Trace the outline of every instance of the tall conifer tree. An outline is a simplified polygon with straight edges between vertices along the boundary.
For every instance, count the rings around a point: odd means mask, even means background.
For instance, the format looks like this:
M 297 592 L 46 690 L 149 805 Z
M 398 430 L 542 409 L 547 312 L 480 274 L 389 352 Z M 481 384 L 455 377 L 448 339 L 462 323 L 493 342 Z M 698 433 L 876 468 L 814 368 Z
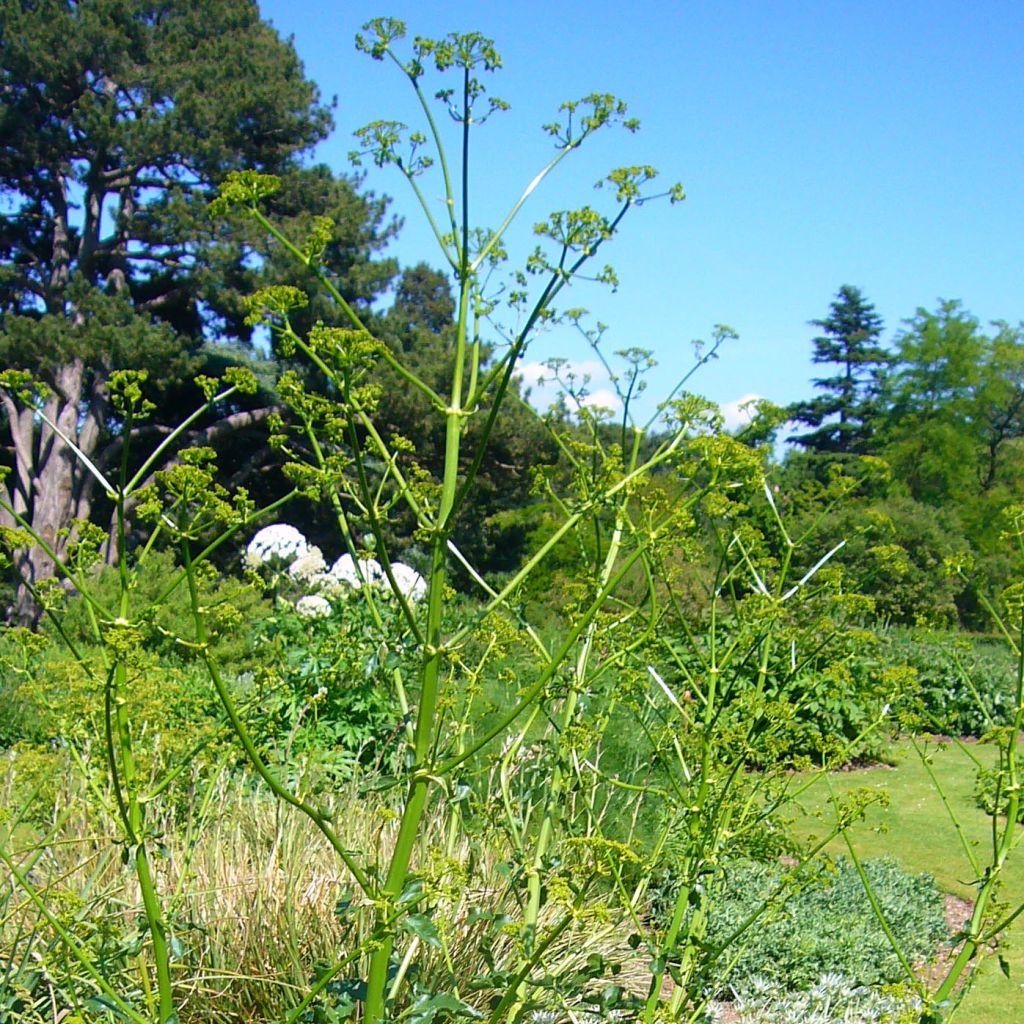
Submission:
M 11 472 L 0 484 L 0 525 L 25 520 L 46 542 L 20 554 L 19 619 L 32 617 L 26 586 L 51 576 L 69 538 L 68 525 L 93 513 L 96 484 L 69 442 L 100 466 L 123 439 L 108 397 L 110 374 L 121 368 L 148 369 L 157 412 L 150 431 L 176 420 L 198 397 L 175 388 L 211 358 L 206 343 L 227 337 L 249 340 L 240 297 L 274 275 L 275 252 L 247 225 L 211 221 L 206 209 L 215 186 L 232 170 L 249 168 L 283 176 L 274 214 L 298 237 L 316 214 L 336 219 L 330 262 L 340 269 L 339 285 L 354 302 L 369 301 L 394 272 L 368 259 L 383 242 L 383 203 L 358 197 L 353 183 L 322 168 L 302 168 L 298 160 L 332 128 L 331 116 L 289 42 L 282 40 L 248 0 L 0 0 L 0 363 L 8 373 L 0 383 L 0 462 Z M 14 370 L 25 370 L 46 387 L 33 403 L 21 404 Z
M 819 394 L 813 399 L 790 406 L 790 419 L 816 429 L 790 438 L 790 442 L 819 453 L 858 454 L 866 451 L 870 443 L 872 421 L 877 414 L 883 372 L 892 359 L 879 342 L 884 322 L 858 288 L 845 284 L 839 290 L 826 318 L 810 322 L 824 332 L 813 339 L 815 363 L 837 366 L 837 373 L 812 381 Z

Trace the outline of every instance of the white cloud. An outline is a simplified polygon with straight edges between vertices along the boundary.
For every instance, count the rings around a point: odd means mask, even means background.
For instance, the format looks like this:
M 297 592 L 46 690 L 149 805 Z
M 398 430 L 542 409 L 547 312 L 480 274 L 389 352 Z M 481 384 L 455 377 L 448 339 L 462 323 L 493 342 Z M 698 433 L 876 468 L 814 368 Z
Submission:
M 621 410 L 621 403 L 618 397 L 612 389 L 608 388 L 600 388 L 593 391 L 584 399 L 583 404 L 589 407 L 599 407 L 605 409 L 610 409 L 617 412 Z
M 721 403 L 719 407 L 724 418 L 724 428 L 730 432 L 748 424 L 752 421 L 755 410 L 752 405 L 746 409 L 742 408 L 748 403 L 755 402 L 763 397 L 755 393 L 747 393 L 730 402 Z
M 622 405 L 611 384 L 606 367 L 598 360 L 573 360 L 562 363 L 557 372 L 561 380 L 569 382 L 576 388 L 585 383 L 588 394 L 582 402 L 587 406 L 596 406 L 620 412 Z M 563 387 L 554 379 L 554 372 L 543 363 L 530 362 L 521 365 L 517 374 L 530 390 L 529 402 L 540 411 L 546 411 L 556 400 Z
M 542 363 L 536 362 L 529 362 L 521 365 L 517 371 L 517 375 L 527 387 L 534 388 L 543 377 L 551 372 Z

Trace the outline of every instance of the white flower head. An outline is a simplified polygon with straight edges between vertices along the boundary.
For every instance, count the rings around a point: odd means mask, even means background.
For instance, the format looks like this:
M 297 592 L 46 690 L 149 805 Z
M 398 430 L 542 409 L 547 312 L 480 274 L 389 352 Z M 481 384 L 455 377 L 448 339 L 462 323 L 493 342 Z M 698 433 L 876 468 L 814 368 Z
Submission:
M 295 608 L 300 617 L 308 619 L 323 618 L 331 615 L 332 607 L 330 601 L 318 594 L 302 596 L 296 603 Z
M 248 566 L 254 568 L 267 563 L 275 557 L 287 563 L 308 552 L 309 545 L 302 533 L 291 525 L 278 523 L 268 526 L 257 532 L 248 545 L 246 550 L 245 561 Z
M 297 556 L 291 564 L 288 571 L 291 578 L 298 583 L 310 584 L 319 574 L 323 574 L 326 568 L 326 564 L 320 549 L 315 546 L 310 546 L 304 553 Z
M 329 572 L 323 571 L 312 575 L 305 584 L 310 590 L 323 595 L 332 600 L 341 598 L 351 591 L 351 586 Z
M 421 575 L 405 563 L 396 562 L 391 565 L 392 575 L 399 591 L 410 603 L 417 603 L 424 597 L 427 591 L 427 582 Z M 388 585 L 389 581 L 384 577 L 383 584 Z
M 383 571 L 378 563 L 371 558 L 359 559 L 357 568 L 356 560 L 349 554 L 344 554 L 334 562 L 330 570 L 330 574 L 341 583 L 352 589 L 357 589 L 366 584 L 376 584 L 385 578 Z

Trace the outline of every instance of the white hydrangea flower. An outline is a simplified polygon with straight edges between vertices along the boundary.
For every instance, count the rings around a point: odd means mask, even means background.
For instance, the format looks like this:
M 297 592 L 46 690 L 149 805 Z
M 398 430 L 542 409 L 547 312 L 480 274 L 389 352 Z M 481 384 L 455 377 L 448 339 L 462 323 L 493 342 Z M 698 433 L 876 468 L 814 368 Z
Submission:
M 346 553 L 336 560 L 330 570 L 330 574 L 340 582 L 353 589 L 361 587 L 364 582 L 368 584 L 376 584 L 385 578 L 381 567 L 375 560 L 368 558 L 360 559 L 357 571 L 356 562 L 351 555 Z
M 297 556 L 288 569 L 290 578 L 299 583 L 309 584 L 319 575 L 324 573 L 326 566 L 321 550 L 315 546 L 310 546 L 306 552 Z
M 290 562 L 296 558 L 307 553 L 309 549 L 308 543 L 302 533 L 290 524 L 277 523 L 266 527 L 257 532 L 248 545 L 246 550 L 245 561 L 248 566 L 254 568 L 264 564 L 276 557 L 286 562 Z
M 324 595 L 332 601 L 342 597 L 352 589 L 350 585 L 329 572 L 320 572 L 311 576 L 306 584 L 309 589 Z
M 318 594 L 302 596 L 296 603 L 295 607 L 298 614 L 303 618 L 310 619 L 328 617 L 331 613 L 332 607 L 330 601 Z
M 417 603 L 424 597 L 427 591 L 427 581 L 411 567 L 403 563 L 396 562 L 391 565 L 394 581 L 400 593 L 411 603 Z

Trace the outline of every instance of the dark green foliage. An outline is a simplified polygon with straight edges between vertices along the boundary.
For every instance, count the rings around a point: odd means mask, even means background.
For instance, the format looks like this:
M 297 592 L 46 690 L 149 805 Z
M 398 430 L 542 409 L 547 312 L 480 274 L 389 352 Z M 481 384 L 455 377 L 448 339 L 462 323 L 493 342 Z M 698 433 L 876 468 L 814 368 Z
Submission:
M 868 986 L 897 982 L 904 977 L 903 970 L 873 912 L 855 865 L 840 859 L 834 872 L 801 883 L 795 895 L 780 905 L 775 902 L 787 872 L 782 866 L 737 860 L 726 865 L 715 904 L 707 940 L 712 951 L 767 906 L 738 942 L 745 947 L 730 975 L 729 982 L 740 988 L 759 976 L 792 989 L 807 989 L 825 973 L 837 973 Z M 866 861 L 864 866 L 882 913 L 911 963 L 930 960 L 949 937 L 944 914 L 944 901 L 930 875 L 909 875 L 893 860 Z
M 904 666 L 914 671 L 914 682 L 904 689 L 903 709 L 910 714 L 912 723 L 936 734 L 963 737 L 980 737 L 1010 722 L 1015 711 L 1016 665 L 1005 645 L 998 641 L 979 639 L 963 634 L 917 631 L 889 630 L 880 633 L 873 657 L 878 663 L 897 668 Z
M 822 393 L 815 399 L 794 404 L 789 410 L 792 420 L 815 427 L 813 431 L 791 437 L 790 442 L 815 451 L 842 454 L 868 451 L 879 407 L 878 397 L 882 372 L 891 358 L 879 343 L 883 322 L 871 303 L 866 301 L 859 289 L 844 284 L 831 304 L 829 317 L 810 322 L 825 333 L 813 339 L 815 363 L 836 365 L 839 371 L 833 376 L 814 380 L 814 386 Z
M 170 662 L 191 662 L 197 660 L 198 653 L 193 646 L 195 630 L 190 610 L 188 588 L 180 568 L 170 550 L 150 552 L 143 565 L 131 571 L 129 618 L 144 624 L 143 643 L 147 650 Z M 272 613 L 273 605 L 256 588 L 235 577 L 208 571 L 200 576 L 200 590 L 205 606 L 211 610 L 212 643 L 210 652 L 235 673 L 252 667 L 251 631 L 256 623 Z M 76 644 L 95 642 L 95 627 L 88 602 L 77 596 L 69 599 L 58 616 L 64 636 Z M 118 571 L 112 567 L 101 567 L 90 583 L 90 593 L 99 604 L 111 611 L 118 607 L 120 588 Z M 43 621 L 43 631 L 56 642 L 58 630 L 50 618 Z M 178 577 L 180 584 L 167 594 L 168 587 Z M 164 597 L 156 610 L 150 611 L 160 597 Z
M 873 620 L 883 624 L 910 625 L 920 624 L 949 625 L 959 621 L 957 601 L 965 587 L 963 581 L 948 571 L 947 560 L 964 554 L 970 547 L 954 509 L 931 508 L 906 497 L 877 501 L 849 501 L 823 520 L 819 528 L 823 543 L 835 544 L 845 540 L 845 546 L 835 555 L 835 563 L 844 567 L 848 587 L 873 599 Z
M 896 477 L 916 499 L 930 503 L 962 499 L 978 489 L 976 448 L 983 425 L 975 409 L 983 383 L 985 355 L 989 340 L 981 332 L 979 321 L 964 310 L 959 302 L 945 301 L 934 313 L 920 308 L 896 340 L 896 360 L 886 386 L 887 410 L 884 425 L 884 455 L 893 467 Z
M 298 159 L 329 132 L 332 120 L 289 42 L 282 40 L 249 0 L 172 0 L 89 0 L 85 2 L 0 0 L 0 33 L 2 37 L 0 195 L 6 216 L 0 222 L 0 365 L 29 372 L 39 381 L 34 394 L 49 420 L 103 471 L 114 475 L 127 437 L 109 398 L 110 375 L 121 368 L 150 370 L 146 396 L 154 405 L 149 421 L 132 429 L 152 443 L 199 403 L 191 378 L 201 369 L 214 375 L 224 370 L 225 354 L 208 347 L 226 334 L 248 343 L 252 331 L 244 322 L 240 295 L 281 277 L 281 246 L 238 218 L 213 221 L 207 208 L 216 187 L 232 170 L 250 169 L 282 176 L 282 188 L 270 204 L 285 236 L 301 244 L 317 222 L 340 289 L 364 309 L 392 276 L 394 267 L 370 261 L 393 229 L 383 225 L 384 202 L 356 195 L 356 181 L 336 177 L 324 167 L 302 168 Z M 18 400 L 24 386 L 8 380 L 0 388 L 0 428 L 12 436 L 2 463 L 16 470 L 0 488 L 0 504 L 17 510 L 56 551 L 37 545 L 17 556 L 15 569 L 26 584 L 51 577 L 69 539 L 61 532 L 74 517 L 109 524 L 102 488 L 60 438 L 49 438 L 36 410 Z M 213 411 L 185 441 L 219 442 L 263 419 L 273 395 L 266 393 Z M 265 462 L 252 435 L 232 460 L 248 474 Z M 16 615 L 32 622 L 39 610 L 24 584 L 16 597 Z M 330 315 L 321 295 L 314 290 L 310 315 Z M 248 355 L 241 347 L 231 352 L 233 362 Z
M 273 614 L 258 622 L 251 636 L 256 668 L 239 679 L 240 697 L 256 709 L 251 719 L 251 727 L 271 759 L 297 772 L 311 770 L 320 777 L 336 778 L 348 774 L 359 761 L 383 762 L 394 748 L 401 713 L 394 695 L 393 674 L 397 668 L 410 675 L 413 667 L 406 649 L 406 635 L 394 602 L 381 604 L 386 628 L 378 631 L 364 603 L 356 597 L 334 601 L 332 615 L 322 618 L 303 618 L 284 600 Z

